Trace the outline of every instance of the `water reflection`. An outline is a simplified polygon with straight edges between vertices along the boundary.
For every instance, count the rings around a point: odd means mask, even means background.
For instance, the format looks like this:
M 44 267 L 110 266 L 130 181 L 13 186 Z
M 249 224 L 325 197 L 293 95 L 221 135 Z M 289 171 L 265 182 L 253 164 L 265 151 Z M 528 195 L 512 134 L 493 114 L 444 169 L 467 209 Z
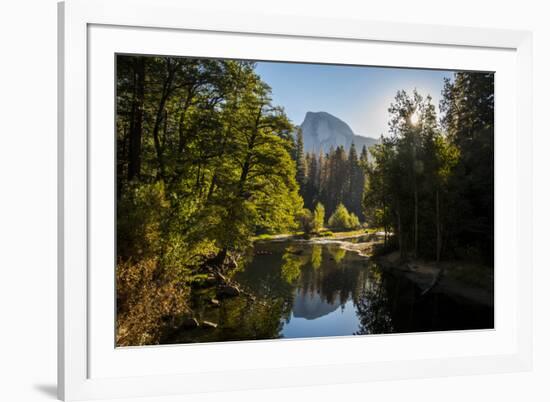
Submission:
M 322 259 L 322 249 L 321 245 L 317 244 L 312 245 L 311 264 L 314 269 L 318 269 L 321 265 Z
M 327 246 L 328 251 L 335 262 L 337 264 L 338 264 L 342 261 L 345 256 L 347 251 L 336 244 L 331 244 Z
M 431 294 L 422 296 L 416 285 L 402 275 L 389 273 L 381 269 L 365 257 L 344 249 L 338 244 L 324 244 L 268 242 L 257 244 L 246 265 L 234 278 L 245 291 L 245 295 L 232 299 L 223 300 L 219 306 L 213 307 L 208 301 L 213 297 L 212 290 L 203 290 L 195 295 L 193 308 L 197 317 L 217 324 L 217 328 L 185 330 L 178 329 L 165 334 L 161 343 L 206 342 L 214 341 L 264 339 L 371 334 L 452 329 L 489 328 L 493 325 L 492 308 L 455 301 L 443 295 Z

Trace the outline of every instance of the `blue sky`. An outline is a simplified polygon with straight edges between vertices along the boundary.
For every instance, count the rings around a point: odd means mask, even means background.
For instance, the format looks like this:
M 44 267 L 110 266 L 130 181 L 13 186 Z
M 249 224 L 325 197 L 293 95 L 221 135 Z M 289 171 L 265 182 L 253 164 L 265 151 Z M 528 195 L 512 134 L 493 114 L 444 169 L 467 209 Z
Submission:
M 398 90 L 403 89 L 410 93 L 415 88 L 424 96 L 430 94 L 438 111 L 444 77 L 452 78 L 453 72 L 447 71 L 373 67 L 267 62 L 258 62 L 256 71 L 272 88 L 273 103 L 284 107 L 287 114 L 294 124 L 301 124 L 307 111 L 325 111 L 347 122 L 356 134 L 378 138 L 381 133 L 387 133 L 388 108 Z

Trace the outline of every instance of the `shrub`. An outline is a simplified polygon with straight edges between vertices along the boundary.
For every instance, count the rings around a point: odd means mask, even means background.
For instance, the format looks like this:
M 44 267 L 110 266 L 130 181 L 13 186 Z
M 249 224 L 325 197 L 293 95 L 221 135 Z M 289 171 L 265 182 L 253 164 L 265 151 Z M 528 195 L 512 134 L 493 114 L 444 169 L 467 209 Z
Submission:
M 325 213 L 325 209 L 322 203 L 317 203 L 314 212 L 313 217 L 314 225 L 314 229 L 317 233 L 323 228 L 324 224 Z
M 359 218 L 353 213 L 350 214 L 344 205 L 341 202 L 337 207 L 335 211 L 331 216 L 328 221 L 328 226 L 332 228 L 339 229 L 354 229 L 360 226 Z
M 349 223 L 350 229 L 355 229 L 360 227 L 360 222 L 358 217 L 353 213 L 351 213 L 349 217 Z
M 299 215 L 298 218 L 300 225 L 305 235 L 309 235 L 313 232 L 315 228 L 314 217 L 312 213 L 309 209 L 306 208 L 305 207 Z
M 165 317 L 172 319 L 188 311 L 189 287 L 184 285 L 172 270 L 163 270 L 155 259 L 146 259 L 135 263 L 131 261 L 117 263 L 116 271 L 117 306 L 116 325 L 116 346 L 131 346 L 153 344 L 159 343 L 161 334 L 169 323 L 164 321 Z

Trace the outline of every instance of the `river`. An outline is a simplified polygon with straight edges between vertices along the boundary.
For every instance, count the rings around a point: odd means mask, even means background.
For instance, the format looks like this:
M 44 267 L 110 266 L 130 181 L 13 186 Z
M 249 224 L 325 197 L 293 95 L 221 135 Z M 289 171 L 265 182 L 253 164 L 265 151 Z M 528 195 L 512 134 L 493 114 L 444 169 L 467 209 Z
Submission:
M 216 327 L 171 331 L 162 336 L 161 343 L 179 343 L 338 336 L 493 328 L 493 308 L 434 291 L 423 295 L 417 285 L 400 272 L 383 269 L 367 257 L 346 249 L 342 242 L 285 240 L 257 242 L 233 279 L 244 292 L 238 297 L 221 300 L 219 305 L 212 305 L 213 289 L 205 289 L 195 292 L 193 299 L 193 309 L 198 320 L 212 322 Z M 343 240 L 350 243 L 366 241 L 361 237 Z

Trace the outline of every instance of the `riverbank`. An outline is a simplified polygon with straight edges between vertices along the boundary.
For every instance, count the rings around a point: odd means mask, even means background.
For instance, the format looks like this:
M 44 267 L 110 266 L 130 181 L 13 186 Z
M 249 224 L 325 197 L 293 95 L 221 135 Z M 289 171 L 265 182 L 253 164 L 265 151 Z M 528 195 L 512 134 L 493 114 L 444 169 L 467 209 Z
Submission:
M 305 239 L 302 233 L 285 234 L 259 237 L 254 241 L 263 242 L 284 242 L 289 241 L 313 244 L 334 244 L 347 251 L 356 253 L 364 258 L 370 258 L 382 268 L 390 273 L 403 275 L 413 282 L 421 290 L 422 294 L 433 293 L 442 293 L 461 301 L 476 303 L 491 307 L 494 303 L 494 281 L 493 268 L 475 263 L 455 260 L 439 262 L 416 259 L 401 260 L 398 251 L 376 256 L 376 249 L 384 243 L 384 233 L 362 229 L 352 231 L 336 232 L 325 230 L 318 235 Z
M 300 243 L 317 244 L 333 244 L 337 245 L 344 250 L 356 253 L 363 257 L 371 257 L 374 253 L 375 248 L 383 243 L 384 236 L 384 232 L 378 232 L 368 231 L 364 229 L 350 231 L 334 232 L 326 230 L 318 234 L 305 239 L 303 233 L 285 234 L 269 236 L 256 237 L 255 242 L 284 242 L 291 241 Z
M 453 268 L 449 262 L 439 265 L 422 261 L 400 262 L 397 253 L 379 255 L 384 241 L 384 233 L 361 230 L 342 232 L 306 239 L 298 234 L 289 234 L 256 240 L 246 259 L 239 262 L 240 268 L 228 275 L 212 272 L 194 284 L 188 313 L 171 321 L 171 325 L 161 328 L 160 343 L 212 342 L 234 340 L 265 339 L 383 333 L 390 333 L 493 328 L 492 295 L 473 285 L 479 282 L 479 271 L 470 266 Z
M 493 268 L 483 265 L 470 262 L 458 261 L 449 261 L 439 262 L 416 259 L 402 262 L 397 251 L 387 254 L 373 258 L 384 270 L 396 271 L 414 282 L 421 290 L 424 295 L 429 292 L 446 294 L 454 298 L 493 307 L 494 303 L 494 279 Z
M 267 234 L 259 235 L 252 238 L 252 242 L 273 241 L 284 241 L 293 240 L 314 241 L 322 239 L 326 240 L 337 239 L 348 239 L 357 238 L 374 234 L 381 236 L 385 236 L 383 232 L 373 232 L 363 228 L 361 229 L 354 230 L 335 232 L 325 229 L 318 233 L 309 235 L 306 239 L 304 232 L 297 232 L 273 235 Z

